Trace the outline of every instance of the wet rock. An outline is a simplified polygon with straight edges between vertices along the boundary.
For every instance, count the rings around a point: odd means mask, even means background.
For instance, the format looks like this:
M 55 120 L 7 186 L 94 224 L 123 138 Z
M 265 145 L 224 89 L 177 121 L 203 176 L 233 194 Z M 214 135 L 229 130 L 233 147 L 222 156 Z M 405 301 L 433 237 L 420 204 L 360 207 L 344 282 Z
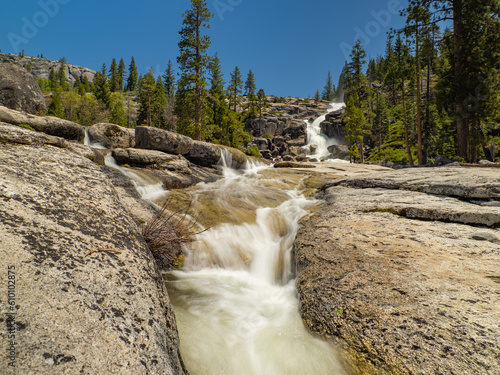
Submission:
M 219 146 L 206 142 L 194 141 L 193 146 L 189 152 L 184 156 L 193 163 L 201 166 L 210 167 L 217 165 L 221 158 L 222 150 Z
M 40 115 L 45 113 L 47 109 L 42 92 L 35 78 L 27 70 L 12 63 L 0 63 L 0 105 L 16 111 L 20 111 L 32 114 Z
M 311 164 L 300 163 L 296 162 L 288 161 L 282 161 L 274 164 L 274 167 L 277 168 L 316 168 L 316 166 Z
M 499 273 L 500 259 L 498 244 L 489 241 L 499 237 L 497 227 L 500 213 L 499 207 L 482 207 L 467 201 L 468 197 L 496 200 L 500 191 L 494 170 L 443 167 L 386 171 L 349 177 L 326 184 L 319 195 L 326 203 L 308 220 L 303 222 L 295 243 L 297 270 L 297 286 L 301 304 L 301 313 L 307 326 L 320 335 L 344 342 L 360 373 L 425 375 L 433 373 L 495 374 L 500 365 L 500 331 L 497 326 L 500 315 Z M 491 225 L 492 229 L 477 231 L 478 225 Z M 347 173 L 352 165 L 346 164 L 342 169 Z
M 85 128 L 82 126 L 76 123 L 58 118 L 49 116 L 38 116 L 26 114 L 0 106 L 0 122 L 3 122 L 15 125 L 27 125 L 37 131 L 50 135 L 61 137 L 70 140 L 75 140 L 82 143 L 85 136 Z
M 175 133 L 152 127 L 140 126 L 135 128 L 135 134 L 136 148 L 145 149 L 151 149 L 161 151 L 172 154 L 179 154 L 184 155 L 189 153 L 193 146 L 194 142 L 191 138 Z
M 125 148 L 134 147 L 135 143 L 135 133 L 134 129 L 125 128 L 116 124 L 102 123 L 91 125 L 88 129 L 88 133 L 90 142 L 99 144 L 109 149 L 118 148 Z
M 328 150 L 331 154 L 329 158 L 334 159 L 349 160 L 349 147 L 346 145 L 332 145 L 328 147 Z
M 15 372 L 45 375 L 85 373 L 100 374 L 186 374 L 180 357 L 175 319 L 161 275 L 150 252 L 140 234 L 139 229 L 118 197 L 114 188 L 99 166 L 65 149 L 52 146 L 0 144 L 0 244 L 0 263 L 14 267 L 18 310 L 16 316 L 17 327 L 16 344 L 18 351 Z M 0 368 L 9 374 L 6 354 L 0 357 Z M 4 300 L 0 304 L 0 315 L 5 317 L 9 307 Z M 0 339 L 0 350 L 7 354 L 9 341 Z M 0 335 L 6 338 L 6 322 L 0 326 Z M 7 272 L 1 272 L 2 281 L 6 285 Z

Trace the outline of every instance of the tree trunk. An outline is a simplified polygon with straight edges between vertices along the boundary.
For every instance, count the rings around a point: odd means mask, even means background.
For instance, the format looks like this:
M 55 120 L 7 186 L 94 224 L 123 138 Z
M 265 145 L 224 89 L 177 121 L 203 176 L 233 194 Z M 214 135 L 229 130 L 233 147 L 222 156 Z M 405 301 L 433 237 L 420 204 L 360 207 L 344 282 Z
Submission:
M 422 122 L 421 117 L 422 119 L 421 98 L 421 86 L 420 71 L 419 48 L 419 35 L 418 24 L 416 27 L 416 50 L 415 54 L 416 62 L 416 74 L 417 96 L 417 127 L 418 149 L 418 164 L 423 166 L 422 142 Z
M 457 155 L 464 158 L 468 158 L 468 123 L 464 115 L 462 104 L 463 102 L 462 88 L 463 80 L 463 60 L 464 58 L 462 53 L 463 33 L 463 18 L 462 14 L 463 10 L 462 3 L 463 0 L 454 0 L 453 3 L 454 53 L 455 97 L 455 110 L 457 133 Z
M 412 157 L 410 144 L 409 139 L 408 123 L 406 107 L 406 98 L 405 93 L 404 82 L 403 81 L 402 90 L 403 114 L 404 123 L 405 141 L 409 165 L 413 165 L 413 161 Z
M 201 93 L 201 62 L 200 39 L 200 24 L 199 19 L 200 15 L 197 13 L 196 34 L 196 58 L 195 79 L 196 83 L 195 92 L 195 112 L 194 116 L 195 128 L 195 140 L 201 141 L 202 137 L 201 111 L 202 102 Z

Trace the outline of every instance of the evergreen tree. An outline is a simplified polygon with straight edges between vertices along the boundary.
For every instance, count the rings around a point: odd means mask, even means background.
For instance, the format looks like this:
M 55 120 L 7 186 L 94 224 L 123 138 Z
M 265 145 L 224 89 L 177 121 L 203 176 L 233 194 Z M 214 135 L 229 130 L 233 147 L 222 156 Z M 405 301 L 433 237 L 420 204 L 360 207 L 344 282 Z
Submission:
M 158 76 L 153 94 L 152 103 L 152 125 L 158 127 L 162 128 L 166 128 L 165 112 L 167 103 L 167 97 L 165 92 L 165 88 L 163 84 L 162 77 Z
M 347 132 L 346 142 L 356 146 L 355 149 L 359 151 L 362 164 L 364 161 L 364 136 L 368 134 L 368 132 L 366 129 L 366 119 L 361 108 L 358 107 L 356 103 L 355 95 L 352 95 L 349 99 L 343 116 L 346 122 L 345 128 Z M 353 151 L 354 148 L 350 147 Z
M 129 72 L 127 82 L 127 91 L 134 91 L 137 89 L 138 81 L 138 73 L 137 68 L 134 57 L 132 56 L 130 65 L 129 66 Z
M 233 110 L 236 111 L 236 108 L 239 101 L 239 95 L 241 95 L 243 86 L 242 75 L 237 65 L 234 71 L 230 73 L 230 77 L 229 85 L 227 89 L 229 100 L 229 107 L 233 106 Z
M 57 72 L 57 79 L 59 82 L 59 87 L 64 91 L 68 90 L 68 85 L 66 81 L 66 76 L 65 72 L 66 68 L 66 60 L 67 59 L 63 58 L 59 60 L 60 66 Z
M 61 99 L 61 95 L 60 90 L 57 90 L 53 93 L 51 102 L 48 107 L 47 115 L 57 117 L 64 119 L 65 115 Z
M 90 84 L 87 76 L 84 76 L 82 86 L 85 93 L 87 93 L 91 91 Z
M 319 103 L 321 101 L 321 97 L 319 89 L 317 89 L 315 95 L 314 99 L 316 103 Z
M 335 86 L 330 71 L 328 71 L 328 73 L 324 88 L 322 95 L 322 99 L 330 102 L 334 99 L 335 95 Z
M 352 61 L 347 65 L 348 69 L 346 80 L 347 81 L 344 90 L 346 91 L 348 98 L 354 96 L 357 107 L 361 107 L 361 99 L 363 95 L 366 90 L 366 77 L 363 72 L 363 67 L 366 62 L 365 58 L 366 54 L 359 40 L 358 39 L 352 49 L 350 56 Z
M 120 62 L 118 68 L 118 90 L 123 92 L 125 80 L 126 74 L 126 66 L 124 61 L 122 57 L 120 60 Z
M 181 94 L 183 101 L 176 101 L 176 113 L 179 114 L 179 125 L 182 124 L 181 129 L 185 133 L 193 135 L 196 140 L 201 140 L 203 136 L 203 125 L 202 112 L 205 100 L 205 72 L 208 67 L 210 60 L 207 51 L 210 45 L 210 39 L 207 35 L 203 35 L 203 28 L 209 28 L 209 21 L 213 16 L 210 12 L 204 0 L 191 0 L 191 8 L 186 11 L 183 15 L 183 27 L 179 33 L 181 37 L 179 44 L 180 55 L 177 60 L 182 73 L 179 86 L 181 86 L 183 91 Z M 190 107 L 189 102 L 193 101 L 193 117 L 189 116 L 186 109 Z
M 127 126 L 127 115 L 125 111 L 124 100 L 123 93 L 117 92 L 113 92 L 110 96 L 110 102 L 109 111 L 110 115 L 109 118 L 109 122 L 115 124 L 122 126 Z
M 50 90 L 53 91 L 57 90 L 60 86 L 60 82 L 59 82 L 57 74 L 54 68 L 51 68 L 49 72 L 49 78 L 50 86 Z
M 259 111 L 259 116 L 262 117 L 262 110 L 267 104 L 267 98 L 265 93 L 263 89 L 260 89 L 257 94 L 257 100 Z
M 172 63 L 169 59 L 167 66 L 167 68 L 163 76 L 163 81 L 165 92 L 168 98 L 173 97 L 175 94 L 176 83 L 175 76 Z
M 255 94 L 256 88 L 255 81 L 255 77 L 252 71 L 250 69 L 245 82 L 245 95 L 247 95 L 248 103 L 249 101 L 250 112 L 252 115 L 255 111 L 255 101 L 256 99 Z
M 113 92 L 120 91 L 120 79 L 119 75 L 118 66 L 115 58 L 113 58 L 112 61 L 108 76 L 109 78 L 109 83 L 110 91 Z
M 94 94 L 97 99 L 108 109 L 110 105 L 110 94 L 111 94 L 108 80 L 105 74 L 101 72 L 96 72 L 93 83 L 94 89 Z M 105 71 L 105 64 L 102 69 Z
M 211 78 L 211 86 L 209 90 L 209 105 L 211 109 L 212 118 L 210 122 L 216 131 L 221 131 L 221 126 L 228 109 L 224 89 L 225 84 L 219 58 L 218 58 L 217 53 L 212 60 L 209 70 Z
M 148 126 L 152 126 L 154 96 L 156 88 L 156 82 L 154 76 L 154 72 L 152 68 L 149 72 L 143 76 L 139 81 L 139 97 L 140 107 L 137 120 L 138 124 L 145 124 Z

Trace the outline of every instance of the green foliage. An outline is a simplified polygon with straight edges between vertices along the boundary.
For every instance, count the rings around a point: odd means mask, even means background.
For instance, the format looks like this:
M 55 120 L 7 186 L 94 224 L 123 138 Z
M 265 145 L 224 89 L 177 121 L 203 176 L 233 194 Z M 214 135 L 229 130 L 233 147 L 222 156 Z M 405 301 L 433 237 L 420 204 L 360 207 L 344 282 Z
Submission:
M 17 124 L 16 126 L 30 130 L 33 130 L 34 132 L 34 130 L 30 125 L 26 124 Z
M 129 66 L 129 72 L 126 87 L 127 91 L 135 91 L 138 87 L 138 73 L 137 68 L 134 57 L 132 56 L 130 65 Z
M 64 119 L 65 115 L 61 99 L 61 95 L 59 90 L 58 90 L 53 93 L 51 102 L 48 107 L 47 114 L 47 115 L 57 117 Z
M 263 134 L 262 136 L 263 138 L 274 139 L 274 136 L 271 134 L 265 133 L 267 134 Z
M 109 82 L 106 76 L 101 72 L 96 72 L 93 83 L 93 88 L 95 97 L 107 108 L 109 108 L 111 91 L 110 92 Z M 103 65 L 103 69 L 105 72 L 105 65 Z
M 286 103 L 286 98 L 282 97 L 274 97 L 274 103 Z
M 237 65 L 234 71 L 230 74 L 230 78 L 229 85 L 227 89 L 227 94 L 229 98 L 229 107 L 233 107 L 233 110 L 236 111 L 236 107 L 239 102 L 239 95 L 241 95 L 243 86 L 242 75 Z
M 120 84 L 121 78 L 118 70 L 118 66 L 115 58 L 113 58 L 112 61 L 110 69 L 108 73 L 109 82 L 109 86 L 110 92 L 122 91 L 122 87 L 120 87 Z
M 128 121 L 124 103 L 125 98 L 123 93 L 119 92 L 115 92 L 110 95 L 109 120 L 110 123 L 116 124 L 124 127 L 128 125 Z
M 46 93 L 51 91 L 51 83 L 48 79 L 38 78 L 37 77 L 37 81 L 43 93 Z
M 257 158 L 261 158 L 262 157 L 259 150 L 257 146 L 250 146 L 246 148 L 245 153 L 248 155 L 253 156 Z
M 322 95 L 322 99 L 330 102 L 334 99 L 335 95 L 335 91 L 336 91 L 330 71 L 328 71 L 327 79 L 326 80 Z

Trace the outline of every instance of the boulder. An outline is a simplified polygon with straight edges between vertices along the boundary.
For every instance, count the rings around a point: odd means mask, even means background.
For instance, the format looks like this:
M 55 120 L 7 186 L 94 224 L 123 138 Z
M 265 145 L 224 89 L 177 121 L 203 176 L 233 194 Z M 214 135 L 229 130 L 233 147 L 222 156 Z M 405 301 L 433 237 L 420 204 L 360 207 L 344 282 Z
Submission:
M 80 156 L 82 156 L 94 162 L 99 165 L 105 165 L 104 155 L 97 150 L 91 147 L 72 142 L 69 142 L 62 138 L 48 135 L 11 124 L 4 123 L 0 123 L 0 144 L 9 144 L 41 146 L 51 145 L 60 148 L 64 148 Z
M 330 154 L 329 158 L 334 159 L 349 160 L 349 147 L 346 145 L 332 145 L 328 147 L 328 152 L 330 152 Z
M 66 149 L 51 146 L 11 145 L 0 145 L 0 240 L 1 244 L 0 264 L 9 266 L 15 281 L 16 311 L 15 318 L 16 324 L 15 347 L 17 351 L 15 373 L 48 375 L 85 373 L 94 374 L 186 374 L 180 355 L 175 317 L 159 269 L 138 228 L 100 167 Z M 0 315 L 5 318 L 10 311 L 6 294 L 0 305 Z M 0 366 L 4 373 L 9 374 L 8 355 L 0 355 Z M 0 340 L 1 353 L 9 352 L 9 340 Z M 3 338 L 7 335 L 5 319 L 0 329 Z M 1 278 L 6 282 L 6 270 Z
M 104 123 L 99 123 L 88 127 L 88 134 L 90 142 L 99 144 L 109 149 L 134 147 L 135 143 L 135 134 L 134 129 L 125 128 L 116 124 Z
M 134 167 L 147 167 L 162 170 L 164 169 L 174 171 L 180 171 L 189 172 L 189 163 L 183 156 L 168 154 L 160 151 L 130 148 L 122 149 L 117 148 L 112 151 L 112 155 L 119 165 L 123 165 L 125 164 Z
M 25 112 L 31 114 L 41 115 L 45 113 L 47 109 L 42 92 L 35 78 L 27 70 L 12 63 L 0 63 L 0 105 L 13 110 Z
M 270 139 L 266 138 L 253 138 L 252 141 L 252 143 L 256 145 L 259 149 L 259 151 L 268 150 L 270 150 L 271 146 L 272 143 Z
M 140 126 L 135 128 L 135 136 L 136 148 L 147 149 L 151 149 L 173 154 L 179 154 L 184 155 L 189 153 L 193 146 L 194 142 L 191 138 L 175 133 L 152 127 Z
M 198 141 L 194 141 L 191 150 L 185 156 L 188 160 L 195 164 L 202 166 L 208 167 L 212 167 L 218 164 L 221 158 L 222 153 L 222 149 L 217 145 L 205 142 Z
M 85 128 L 82 126 L 76 123 L 58 118 L 49 116 L 38 116 L 26 114 L 0 106 L 0 122 L 3 122 L 15 125 L 27 125 L 37 131 L 71 140 L 75 140 L 79 142 L 83 142 L 85 135 Z
M 302 124 L 296 125 L 285 128 L 283 132 L 283 136 L 289 136 L 290 139 L 296 139 L 300 138 L 305 140 L 306 134 L 306 124 L 304 123 Z

